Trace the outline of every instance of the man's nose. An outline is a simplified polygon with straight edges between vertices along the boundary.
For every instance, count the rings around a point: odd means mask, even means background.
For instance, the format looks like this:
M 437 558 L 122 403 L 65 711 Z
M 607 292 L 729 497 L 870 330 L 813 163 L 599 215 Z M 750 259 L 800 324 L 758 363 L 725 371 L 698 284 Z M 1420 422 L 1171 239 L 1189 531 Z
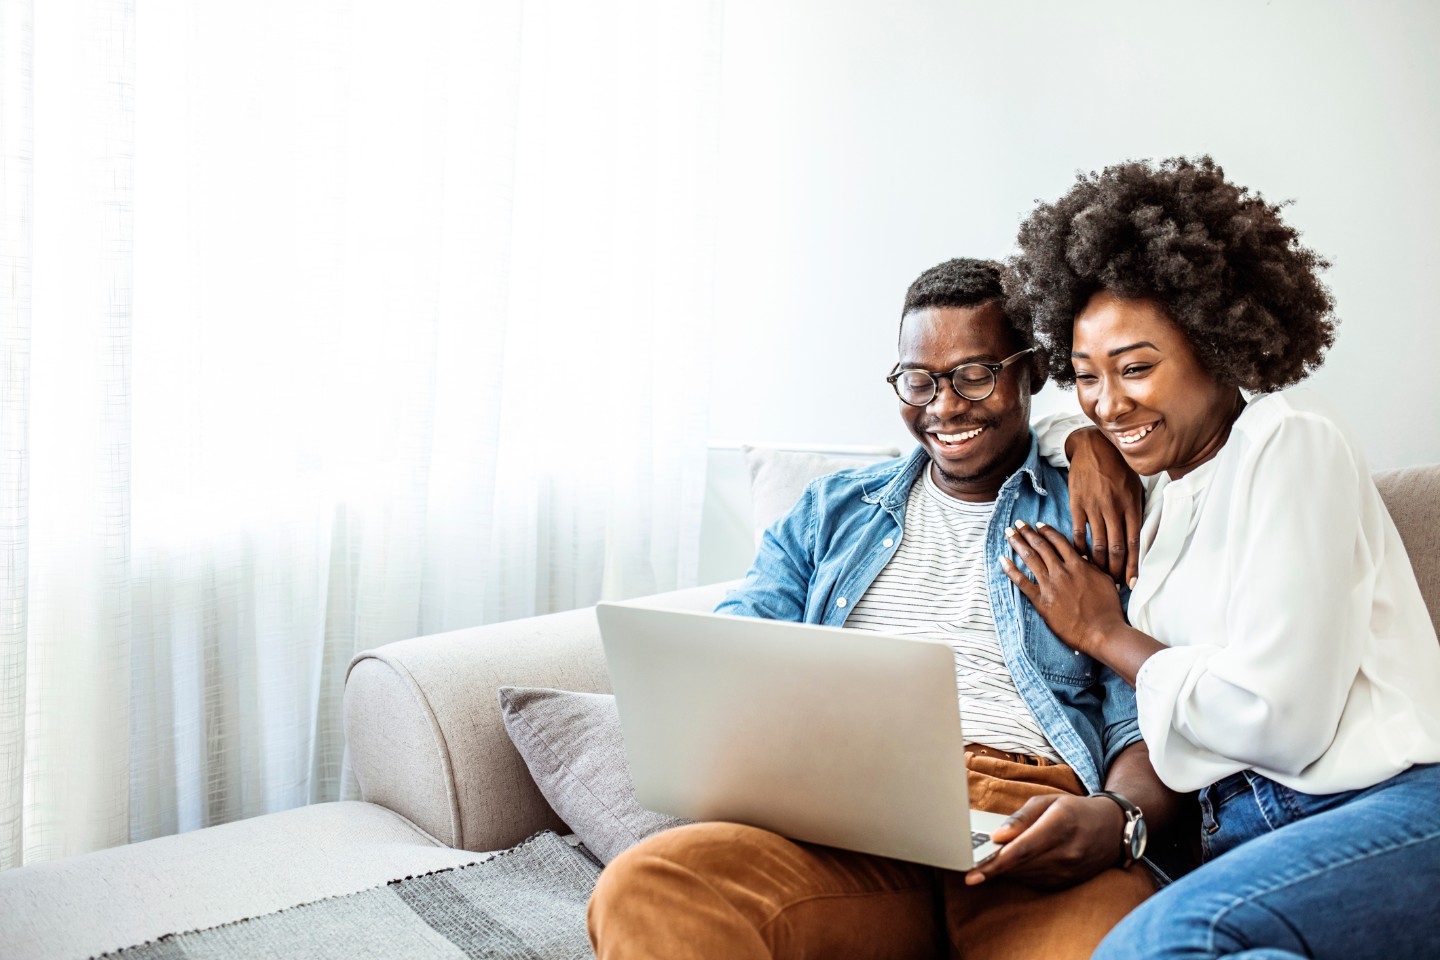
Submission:
M 965 410 L 974 402 L 960 395 L 954 384 L 953 379 L 947 378 L 937 378 L 935 395 L 927 406 L 931 413 L 943 419 Z

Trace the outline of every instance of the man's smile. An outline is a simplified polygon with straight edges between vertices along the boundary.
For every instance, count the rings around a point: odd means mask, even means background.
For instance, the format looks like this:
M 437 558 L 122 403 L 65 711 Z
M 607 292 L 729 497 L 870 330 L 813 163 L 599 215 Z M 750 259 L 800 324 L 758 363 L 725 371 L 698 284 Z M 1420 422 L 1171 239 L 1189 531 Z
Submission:
M 946 433 L 938 431 L 932 431 L 932 435 L 943 444 L 947 446 L 953 446 L 963 444 L 980 435 L 987 427 L 981 426 L 963 432 L 953 433 Z

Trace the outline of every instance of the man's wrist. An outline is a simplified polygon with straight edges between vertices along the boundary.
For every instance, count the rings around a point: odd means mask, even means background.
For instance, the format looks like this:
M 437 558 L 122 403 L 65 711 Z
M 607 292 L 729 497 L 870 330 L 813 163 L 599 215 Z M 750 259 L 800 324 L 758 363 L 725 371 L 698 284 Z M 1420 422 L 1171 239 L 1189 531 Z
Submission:
M 1097 832 L 1103 840 L 1104 845 L 1110 849 L 1119 852 L 1120 845 L 1116 841 L 1116 837 L 1123 837 L 1126 821 L 1124 813 L 1119 806 L 1108 797 L 1097 792 L 1086 799 L 1096 801 L 1096 810 L 1104 810 L 1104 814 L 1096 814 L 1104 817 L 1105 827 Z M 1104 807 L 1100 806 L 1100 801 L 1104 801 Z
M 1108 800 L 1120 813 L 1121 817 L 1119 866 L 1123 869 L 1127 868 L 1144 854 L 1148 838 L 1148 830 L 1142 809 L 1119 793 L 1101 790 L 1092 796 Z

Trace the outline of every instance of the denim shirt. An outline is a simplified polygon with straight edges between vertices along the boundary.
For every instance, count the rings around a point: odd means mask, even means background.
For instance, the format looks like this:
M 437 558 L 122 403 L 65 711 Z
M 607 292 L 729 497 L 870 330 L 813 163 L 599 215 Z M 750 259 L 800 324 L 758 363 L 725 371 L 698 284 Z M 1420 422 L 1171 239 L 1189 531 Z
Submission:
M 997 561 L 1003 554 L 1025 567 L 1010 551 L 1003 532 L 1016 518 L 1068 532 L 1071 523 L 1066 475 L 1041 459 L 1033 433 L 1027 460 L 1001 486 L 985 541 L 990 559 L 989 594 L 1002 652 L 1016 686 L 1054 748 L 1091 792 L 1101 789 L 1108 766 L 1125 747 L 1140 740 L 1134 692 L 1118 675 L 1090 657 L 1072 651 L 1059 640 L 1005 574 Z M 730 592 L 715 609 L 719 613 L 839 626 L 899 547 L 910 489 L 931 461 L 922 447 L 907 457 L 820 477 L 809 484 L 795 507 L 766 531 L 757 556 L 741 585 Z

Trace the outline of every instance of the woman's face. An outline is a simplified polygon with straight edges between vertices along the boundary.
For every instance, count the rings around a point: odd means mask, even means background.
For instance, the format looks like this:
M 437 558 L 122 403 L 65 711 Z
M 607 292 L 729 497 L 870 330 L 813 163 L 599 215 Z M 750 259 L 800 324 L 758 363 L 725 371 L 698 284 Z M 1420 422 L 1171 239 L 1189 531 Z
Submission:
M 1219 383 L 1203 368 L 1183 333 L 1166 315 L 1159 302 L 1147 298 L 1123 299 L 1103 290 L 1092 297 L 1076 317 L 1073 326 L 1072 361 L 1080 405 L 1087 416 L 1106 432 L 1133 470 L 1146 477 L 1166 471 L 1176 480 L 1213 457 L 1223 444 L 1243 404 L 1237 388 Z

